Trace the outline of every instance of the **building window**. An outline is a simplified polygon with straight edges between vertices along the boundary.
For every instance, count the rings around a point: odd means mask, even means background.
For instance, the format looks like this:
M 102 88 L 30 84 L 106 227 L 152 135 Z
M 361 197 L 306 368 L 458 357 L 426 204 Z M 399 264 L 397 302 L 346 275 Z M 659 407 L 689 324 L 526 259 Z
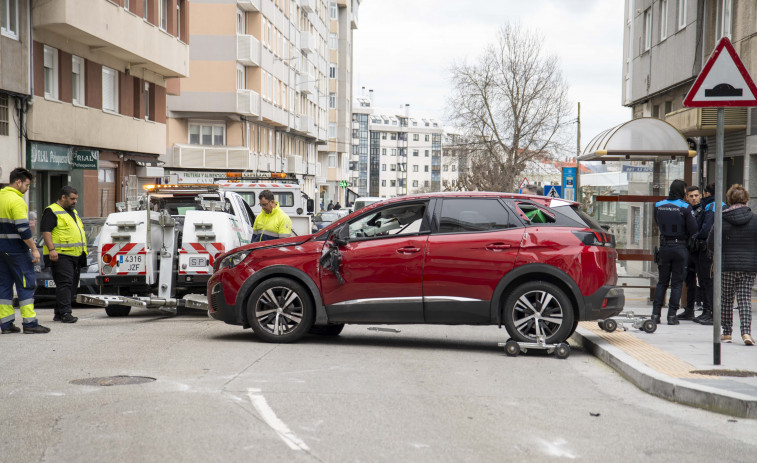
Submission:
M 418 157 L 419 155 L 419 150 L 413 150 L 413 155 L 414 157 Z
M 397 154 L 397 149 L 391 149 L 391 156 L 396 156 Z
M 85 105 L 85 78 L 84 59 L 77 56 L 72 56 L 72 103 L 79 105 Z
M 18 39 L 18 0 L 0 0 L 0 18 L 1 24 L 0 29 L 3 35 L 16 39 Z
M 668 33 L 667 34 L 668 12 L 668 0 L 661 0 L 660 5 L 660 39 L 663 40 L 667 37 Z
M 387 150 L 386 148 L 382 148 L 381 155 L 385 156 L 387 154 Z
M 424 152 L 424 156 L 427 157 L 429 157 L 429 150 L 425 150 Z
M 237 12 L 237 34 L 245 34 L 244 29 L 245 31 L 244 24 L 244 12 L 238 9 Z
M 149 0 L 143 0 L 143 19 L 146 20 L 148 19 L 148 12 L 149 4 Z
M 732 31 L 732 0 L 719 0 L 717 7 L 717 17 L 716 32 L 717 38 L 727 37 L 730 38 Z
M 413 134 L 413 141 L 419 141 L 419 134 L 415 133 L 417 134 Z
M 643 22 L 644 44 L 644 51 L 648 51 L 651 47 L 651 9 L 649 8 L 644 11 L 643 17 L 644 23 Z
M 129 2 L 130 4 L 129 0 L 124 0 L 124 8 L 127 10 L 129 10 Z
M 425 141 L 428 142 L 429 140 L 429 136 L 427 133 L 425 136 Z
M 430 182 L 429 180 L 425 180 L 424 183 L 424 187 L 428 187 L 430 186 Z
M 453 164 L 451 167 L 451 171 L 454 172 L 456 172 L 456 165 Z
M 237 89 L 244 89 L 246 88 L 245 81 L 245 68 L 242 64 L 237 64 L 237 73 L 236 71 L 237 79 Z
M 382 187 L 386 187 L 386 180 L 381 180 L 381 185 Z
M 424 167 L 424 172 L 429 172 L 429 167 L 430 166 L 426 165 Z
M 47 98 L 58 99 L 58 50 L 52 47 L 44 46 L 44 96 Z
M 338 19 L 338 7 L 336 2 L 329 2 L 330 19 L 334 20 Z
M 687 4 L 687 0 L 678 0 L 678 28 L 681 29 L 686 26 Z
M 335 63 L 330 63 L 329 66 L 329 78 L 333 79 L 336 78 L 336 67 L 337 67 Z
M 382 164 L 382 168 L 381 169 L 382 171 L 386 171 L 387 170 L 386 165 L 387 164 Z
M 449 168 L 449 166 L 448 165 L 444 165 L 443 168 L 443 172 L 448 172 Z
M 420 166 L 416 165 L 411 166 L 413 167 L 413 172 L 417 172 L 419 171 L 419 167 Z
M 221 146 L 225 145 L 225 124 L 201 123 L 189 123 L 189 143 L 196 145 Z
M 396 164 L 390 164 L 390 171 L 394 171 L 398 170 L 396 168 Z
M 103 110 L 114 112 L 118 112 L 118 72 L 112 69 L 103 66 L 102 71 L 102 100 Z
M 396 180 L 391 180 L 390 182 L 390 186 L 392 187 L 396 187 Z
M 381 134 L 381 138 L 384 140 L 388 139 L 387 138 L 387 134 L 386 132 L 382 132 Z
M 332 93 L 329 93 L 329 108 L 331 109 L 335 109 L 336 107 L 336 93 Z
M 672 112 L 672 101 L 666 101 L 664 105 L 664 114 L 668 114 L 668 113 Z
M 150 83 L 146 81 L 144 82 L 145 94 L 144 99 L 145 115 L 145 119 L 148 120 L 152 120 L 150 116 Z
M 167 31 L 168 3 L 168 0 L 159 0 L 159 28 L 164 31 Z
M 413 180 L 412 185 L 414 187 L 418 187 L 419 185 L 419 181 L 417 180 Z
M 396 132 L 392 132 L 390 135 L 390 139 L 392 140 L 396 140 L 397 138 L 397 134 Z
M 331 168 L 336 168 L 337 166 L 337 157 L 336 153 L 329 153 L 328 158 L 328 167 Z
M 653 105 L 652 110 L 652 117 L 655 118 L 659 118 L 659 105 Z
M 337 124 L 333 122 L 330 122 L 329 125 L 329 138 L 336 138 L 337 136 Z
M 338 35 L 332 32 L 329 36 L 329 48 L 332 49 L 338 49 Z
M 6 136 L 9 135 L 9 99 L 8 94 L 0 93 L 0 135 Z

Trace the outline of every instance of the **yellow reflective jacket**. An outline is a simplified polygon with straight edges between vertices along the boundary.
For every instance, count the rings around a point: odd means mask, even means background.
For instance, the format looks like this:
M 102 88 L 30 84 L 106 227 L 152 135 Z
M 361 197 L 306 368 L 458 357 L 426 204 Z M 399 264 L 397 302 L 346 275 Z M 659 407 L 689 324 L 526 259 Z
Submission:
M 0 190 L 0 252 L 28 252 L 29 249 L 24 240 L 32 238 L 32 234 L 28 217 L 28 207 L 23 198 L 24 194 L 12 187 L 8 186 Z
M 257 242 L 271 240 L 288 237 L 291 235 L 291 230 L 292 224 L 291 220 L 286 213 L 281 210 L 277 203 L 271 213 L 261 212 L 256 218 L 253 227 L 253 236 L 251 242 Z
M 54 249 L 59 253 L 76 257 L 87 253 L 86 239 L 83 225 L 76 210 L 73 210 L 75 219 L 63 208 L 58 203 L 54 203 L 47 207 L 57 216 L 57 225 L 51 232 Z M 43 247 L 43 254 L 48 256 L 49 250 L 46 244 Z

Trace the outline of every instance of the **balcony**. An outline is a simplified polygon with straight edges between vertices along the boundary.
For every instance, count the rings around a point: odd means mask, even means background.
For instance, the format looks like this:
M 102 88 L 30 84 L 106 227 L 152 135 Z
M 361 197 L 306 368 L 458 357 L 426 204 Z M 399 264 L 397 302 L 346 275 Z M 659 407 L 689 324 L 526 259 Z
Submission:
M 305 170 L 306 166 L 301 156 L 287 156 L 287 173 L 294 174 L 305 174 L 306 172 Z
M 121 62 L 133 63 L 130 71 L 142 73 L 142 68 L 165 77 L 186 77 L 189 72 L 189 50 L 188 45 L 136 15 L 125 13 L 123 8 L 112 2 L 102 1 L 56 0 L 45 2 L 33 2 L 32 13 L 32 20 L 35 30 L 46 31 L 57 35 L 77 46 L 104 54 Z
M 261 116 L 260 107 L 260 97 L 258 93 L 252 90 L 242 89 L 237 89 L 237 105 L 236 112 L 244 115 Z
M 300 45 L 301 49 L 304 54 L 309 54 L 314 53 L 316 44 L 311 33 L 307 31 L 300 31 Z
M 687 137 L 715 135 L 717 122 L 717 108 L 685 108 L 665 115 L 665 121 L 669 123 Z M 747 108 L 725 108 L 725 132 L 737 131 L 746 129 L 747 125 Z
M 237 61 L 247 66 L 254 66 L 259 67 L 261 60 L 261 44 L 254 36 L 249 35 L 237 34 Z
M 316 90 L 315 86 L 316 82 L 314 78 L 310 75 L 305 73 L 297 73 L 297 83 L 296 90 L 304 94 L 315 94 Z
M 175 167 L 186 168 L 231 169 L 251 169 L 249 150 L 245 147 L 211 146 L 206 146 L 175 144 L 173 148 L 174 160 Z
M 253 12 L 261 12 L 261 0 L 237 0 L 237 4 L 238 8 L 244 11 Z
M 316 0 L 301 0 L 301 9 L 307 13 L 312 13 L 316 11 Z
M 316 128 L 314 122 L 312 118 L 306 115 L 299 116 L 300 122 L 300 131 L 308 134 L 314 137 L 316 136 Z

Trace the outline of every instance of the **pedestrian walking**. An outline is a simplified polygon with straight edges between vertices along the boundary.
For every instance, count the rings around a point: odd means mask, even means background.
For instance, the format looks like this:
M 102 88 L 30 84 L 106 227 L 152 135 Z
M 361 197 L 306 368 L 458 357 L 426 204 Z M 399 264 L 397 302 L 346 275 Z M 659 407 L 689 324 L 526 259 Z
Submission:
M 329 211 L 333 210 L 334 206 L 333 201 L 329 201 L 328 205 L 327 206 L 327 211 Z
M 40 258 L 39 252 L 33 239 L 28 216 L 28 207 L 23 197 L 28 190 L 33 179 L 31 172 L 24 168 L 16 168 L 8 174 L 10 184 L 0 191 L 0 330 L 2 334 L 18 333 L 22 330 L 15 326 L 15 313 L 13 305 L 14 287 L 18 298 L 18 303 L 23 322 L 23 332 L 27 334 L 42 334 L 50 332 L 50 329 L 39 324 L 34 309 L 34 295 L 36 284 L 34 264 L 39 262 Z
M 722 329 L 721 342 L 732 342 L 733 304 L 734 294 L 737 299 L 742 339 L 745 345 L 751 346 L 756 343 L 751 335 L 751 291 L 757 276 L 757 218 L 746 205 L 749 199 L 748 191 L 741 184 L 733 184 L 727 192 L 726 197 L 729 207 L 722 214 L 722 231 L 712 229 L 708 237 L 708 249 L 714 250 L 714 234 L 720 232 L 722 236 L 721 282 L 721 323 Z
M 686 304 L 684 308 L 684 312 L 676 315 L 678 320 L 693 320 L 695 316 L 695 303 L 697 299 L 698 292 L 697 278 L 698 258 L 699 250 L 695 234 L 691 238 L 688 244 L 689 255 L 688 255 L 685 280 L 686 286 Z M 701 213 L 701 209 L 700 205 L 701 199 L 701 194 L 698 186 L 693 185 L 686 189 L 686 202 L 691 206 L 696 220 Z
M 712 256 L 711 252 L 707 250 L 707 240 L 714 222 L 715 196 L 715 184 L 712 183 L 705 186 L 703 194 L 703 198 L 700 205 L 701 213 L 697 218 L 699 229 L 696 240 L 699 249 L 697 267 L 697 275 L 699 283 L 703 290 L 703 299 L 702 297 L 703 310 L 702 314 L 692 320 L 696 323 L 707 325 L 713 325 L 713 277 L 711 272 L 712 266 Z M 724 211 L 727 207 L 724 202 L 722 204 Z
M 674 180 L 671 184 L 668 197 L 664 200 L 656 203 L 654 210 L 654 218 L 660 233 L 660 246 L 656 256 L 659 275 L 653 305 L 652 320 L 660 324 L 661 312 L 668 286 L 671 290 L 667 320 L 668 325 L 675 325 L 679 324 L 676 314 L 679 308 L 683 279 L 685 275 L 688 256 L 688 250 L 687 245 L 689 238 L 697 232 L 697 224 L 691 206 L 683 200 L 687 184 L 681 180 Z
M 46 208 L 43 213 L 40 227 L 44 242 L 43 252 L 45 264 L 51 268 L 53 277 L 56 287 L 56 301 L 53 320 L 65 323 L 75 323 L 79 319 L 72 314 L 72 303 L 78 290 L 81 268 L 87 264 L 87 244 L 83 225 L 75 208 L 78 198 L 78 191 L 70 186 L 64 186 L 59 193 L 57 201 Z

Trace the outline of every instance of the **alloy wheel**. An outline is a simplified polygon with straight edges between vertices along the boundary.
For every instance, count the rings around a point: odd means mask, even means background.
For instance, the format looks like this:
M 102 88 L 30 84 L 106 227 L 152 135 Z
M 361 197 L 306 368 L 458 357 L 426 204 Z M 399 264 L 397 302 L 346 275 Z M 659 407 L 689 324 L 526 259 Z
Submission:
M 297 292 L 290 288 L 283 286 L 273 286 L 262 293 L 258 299 L 254 311 L 254 315 L 257 320 L 259 326 L 270 333 L 278 336 L 287 334 L 291 332 L 301 324 L 304 314 L 303 302 Z
M 558 299 L 553 296 L 550 292 L 542 290 L 533 290 L 522 294 L 517 300 L 513 308 L 513 320 L 516 330 L 525 337 L 536 340 L 538 335 L 543 335 L 547 338 L 553 337 L 563 324 L 564 310 Z

